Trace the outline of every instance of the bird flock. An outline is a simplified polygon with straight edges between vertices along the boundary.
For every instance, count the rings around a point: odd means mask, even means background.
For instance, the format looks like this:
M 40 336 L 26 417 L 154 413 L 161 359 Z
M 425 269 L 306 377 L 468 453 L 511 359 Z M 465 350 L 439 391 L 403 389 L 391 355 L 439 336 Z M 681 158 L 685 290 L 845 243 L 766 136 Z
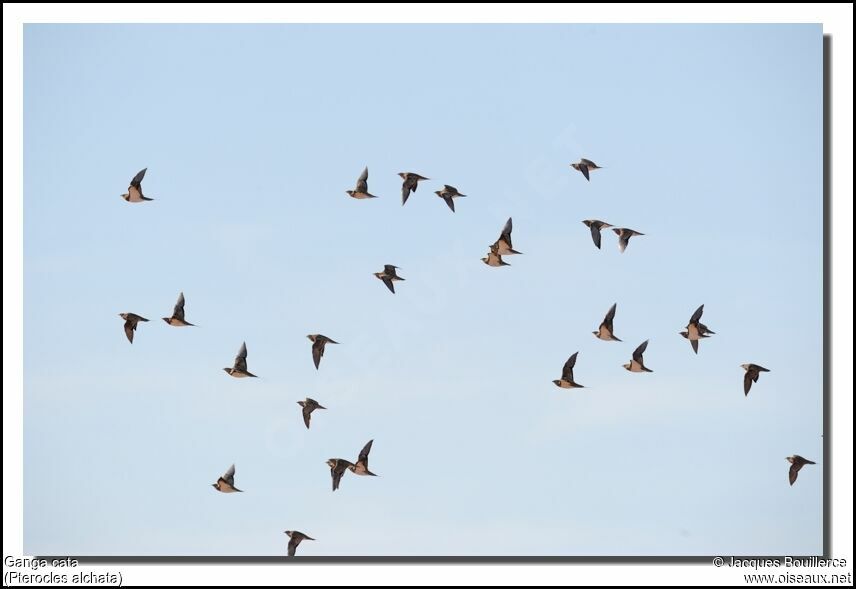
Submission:
M 355 462 L 340 458 L 328 458 L 333 491 L 338 490 L 343 476 L 348 472 L 361 476 L 378 476 L 369 470 L 368 459 L 374 440 L 369 440 L 359 453 Z M 492 267 L 510 266 L 502 257 L 522 253 L 514 249 L 511 236 L 513 227 L 512 218 L 508 218 L 498 238 L 481 261 Z M 588 219 L 582 221 L 590 230 L 594 246 L 601 249 L 601 230 L 611 227 L 618 238 L 618 246 L 621 253 L 625 252 L 632 237 L 645 234 L 627 227 L 616 227 L 602 220 Z M 688 340 L 694 353 L 698 354 L 700 341 L 716 334 L 700 321 L 705 308 L 702 303 L 691 316 L 685 330 L 678 333 Z M 144 195 L 142 185 L 147 170 L 145 167 L 132 178 L 127 193 L 120 195 L 128 203 L 140 203 L 155 200 Z M 614 326 L 617 304 L 612 304 L 596 331 L 591 332 L 600 340 L 622 342 L 615 334 Z M 256 378 L 248 369 L 246 342 L 243 342 L 231 367 L 222 368 L 229 375 L 236 378 Z M 565 389 L 585 387 L 574 380 L 574 370 L 579 352 L 574 352 L 562 367 L 561 378 L 551 381 L 558 387 Z M 328 344 L 339 344 L 328 336 L 320 334 L 310 334 L 312 360 L 317 371 Z M 633 350 L 630 361 L 622 366 L 627 370 L 636 373 L 653 371 L 645 365 L 643 356 L 650 342 L 646 339 Z M 419 183 L 430 179 L 413 172 L 401 172 L 402 184 L 401 193 L 403 206 L 418 187 Z M 180 292 L 171 316 L 162 318 L 166 324 L 173 327 L 195 326 L 185 319 L 185 296 Z M 221 493 L 244 492 L 235 486 L 235 467 L 233 463 L 212 486 Z M 368 191 L 368 166 L 358 178 L 354 189 L 344 191 L 351 197 L 359 200 L 379 198 Z M 747 397 L 753 383 L 757 383 L 761 372 L 771 372 L 766 368 L 754 363 L 741 364 L 745 372 L 743 382 L 744 393 Z M 384 264 L 383 271 L 373 274 L 395 295 L 395 282 L 406 280 L 397 274 L 398 267 L 391 264 Z M 124 330 L 128 341 L 132 344 L 139 323 L 150 321 L 134 312 L 123 312 L 118 315 L 125 321 Z M 308 397 L 298 402 L 305 427 L 309 430 L 313 411 L 327 409 L 318 402 Z M 442 189 L 435 191 L 435 195 L 443 200 L 454 214 L 455 210 L 454 199 L 467 196 L 451 185 L 443 185 Z M 802 466 L 816 463 L 796 454 L 785 458 L 790 464 L 788 476 L 790 485 L 794 484 Z M 295 556 L 296 549 L 303 540 L 316 540 L 299 531 L 285 530 L 289 538 L 287 553 L 289 557 Z M 579 162 L 570 164 L 573 169 L 579 171 L 589 182 L 591 172 L 602 168 L 589 159 L 581 158 Z

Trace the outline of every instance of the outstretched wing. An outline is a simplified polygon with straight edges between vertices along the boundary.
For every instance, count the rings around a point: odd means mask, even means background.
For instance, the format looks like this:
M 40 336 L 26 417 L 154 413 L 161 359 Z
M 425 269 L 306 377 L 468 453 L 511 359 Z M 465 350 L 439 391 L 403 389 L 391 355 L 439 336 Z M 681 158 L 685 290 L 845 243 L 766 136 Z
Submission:
M 789 473 L 789 482 L 792 486 L 797 479 L 799 470 L 803 465 L 796 461 L 790 466 Z
M 578 168 L 582 173 L 587 180 L 588 181 L 590 181 L 589 170 L 588 166 L 584 163 L 580 163 Z
M 642 363 L 644 353 L 647 348 L 648 340 L 646 340 L 636 348 L 632 355 L 633 360 L 638 361 L 636 362 Z
M 569 382 L 573 382 L 573 368 L 575 364 L 577 358 L 578 352 L 572 354 L 566 362 L 563 368 L 562 375 L 563 379 Z
M 129 319 L 124 322 L 124 330 L 129 342 L 133 343 L 134 332 L 136 328 L 136 322 Z
M 604 319 L 604 322 L 611 331 L 612 329 L 612 325 L 616 311 L 617 303 L 614 303 L 608 311 Z
M 504 240 L 508 245 L 508 246 L 512 248 L 511 235 L 513 227 L 512 222 L 512 218 L 510 217 L 504 226 L 500 236 L 500 239 Z
M 600 249 L 601 247 L 601 231 L 599 226 L 595 223 L 590 223 L 590 228 L 593 241 L 597 248 Z
M 337 490 L 339 487 L 341 479 L 344 474 L 345 470 L 338 470 L 338 463 L 335 467 L 331 467 L 331 471 L 333 491 Z
M 309 403 L 303 404 L 302 412 L 303 420 L 307 429 L 311 428 L 310 427 L 311 415 L 313 408 Z
M 184 321 L 185 314 L 184 310 L 185 302 L 185 298 L 182 291 L 178 298 L 177 302 L 174 307 L 173 317 L 182 321 Z
M 299 545 L 301 540 L 296 534 L 292 534 L 288 544 L 288 556 L 295 556 L 297 546 Z
M 368 171 L 367 166 L 359 177 L 356 184 L 356 188 L 355 192 L 360 193 L 368 193 L 367 179 L 368 177 Z
M 395 292 L 393 282 L 389 276 L 385 276 L 381 278 L 383 282 L 387 287 L 394 295 Z
M 368 457 L 374 440 L 370 440 L 363 448 L 360 452 L 358 458 L 358 462 L 363 462 L 367 466 Z
M 752 386 L 753 378 L 750 370 L 745 373 L 744 378 L 744 394 L 747 396 Z
M 690 319 L 690 323 L 698 323 L 703 313 L 704 305 L 703 303 L 693 314 Z
M 247 356 L 247 349 L 244 341 L 235 359 L 234 366 L 235 369 L 247 372 L 247 364 L 246 360 Z
M 226 481 L 229 485 L 234 487 L 235 464 L 233 464 L 224 474 L 222 478 Z
M 324 353 L 324 348 L 325 344 L 323 339 L 318 336 L 312 346 L 312 355 L 313 359 L 316 369 L 319 369 L 320 360 Z
M 131 181 L 130 186 L 134 187 L 139 188 L 142 181 L 145 175 L 147 168 L 144 168 L 134 176 L 134 177 Z

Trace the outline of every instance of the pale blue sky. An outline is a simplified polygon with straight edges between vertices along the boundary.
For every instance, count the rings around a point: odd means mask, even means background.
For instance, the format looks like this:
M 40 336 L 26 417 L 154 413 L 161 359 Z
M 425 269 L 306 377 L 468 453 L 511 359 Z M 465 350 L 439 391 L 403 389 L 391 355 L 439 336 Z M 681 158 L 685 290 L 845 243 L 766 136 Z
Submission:
M 300 545 L 302 555 L 626 555 L 819 554 L 822 548 L 822 68 L 821 25 L 729 26 L 131 26 L 31 25 L 25 26 L 25 463 L 25 553 L 94 555 L 282 555 L 286 529 L 301 529 L 319 541 Z M 371 437 L 373 479 L 348 475 L 332 494 L 326 458 L 355 456 Z M 611 231 L 598 252 L 581 220 L 595 217 L 644 232 L 620 255 Z M 510 215 L 516 249 L 509 268 L 489 268 L 479 261 Z M 705 323 L 716 332 L 696 357 L 678 332 L 702 302 Z M 223 373 L 244 340 L 256 380 L 233 380 Z M 587 389 L 566 391 L 551 384 L 574 351 L 580 351 L 575 376 Z M 187 319 L 200 327 L 176 330 L 163 324 L 181 290 L 187 295 Z M 592 335 L 612 302 L 618 302 L 614 331 L 625 343 L 603 343 Z M 143 166 L 148 204 L 128 204 L 118 197 Z M 414 171 L 431 178 L 401 207 L 399 171 Z M 242 495 L 222 495 L 209 486 L 234 461 Z M 319 332 L 337 339 L 315 371 L 306 334 Z M 354 201 L 345 194 L 366 164 L 375 201 Z M 795 452 L 817 461 L 789 488 L 785 457 Z M 650 374 L 629 374 L 621 366 L 645 338 Z M 446 182 L 467 194 L 453 215 L 432 192 Z M 393 263 L 406 279 L 392 296 L 372 274 Z M 306 431 L 296 402 L 307 395 L 326 405 Z M 148 317 L 129 346 L 118 313 L 125 310 Z M 745 399 L 740 363 L 770 367 Z M 583 156 L 605 166 L 587 181 L 567 165 Z

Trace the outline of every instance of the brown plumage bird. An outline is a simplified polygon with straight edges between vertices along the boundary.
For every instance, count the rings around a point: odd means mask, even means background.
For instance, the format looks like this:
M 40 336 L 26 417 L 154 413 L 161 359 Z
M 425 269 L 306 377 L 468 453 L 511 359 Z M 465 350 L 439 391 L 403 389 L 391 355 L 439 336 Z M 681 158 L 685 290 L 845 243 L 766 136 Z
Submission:
M 339 343 L 321 334 L 311 334 L 306 337 L 313 343 L 312 348 L 312 354 L 314 365 L 318 370 L 321 358 L 324 354 L 326 343 L 338 344 Z
M 360 452 L 356 463 L 349 466 L 349 468 L 355 475 L 370 476 L 377 476 L 376 474 L 371 472 L 368 467 L 368 457 L 374 440 L 370 440 L 363 448 Z
M 302 407 L 302 412 L 303 420 L 307 429 L 310 429 L 311 414 L 314 410 L 319 409 L 326 409 L 313 399 L 307 397 L 304 401 L 300 401 L 296 402 Z
M 299 545 L 303 540 L 307 540 L 314 541 L 315 539 L 310 537 L 303 533 L 298 531 L 286 531 L 284 532 L 290 539 L 288 545 L 288 556 L 291 557 L 295 556 L 296 550 Z
M 653 371 L 644 366 L 643 354 L 647 348 L 648 340 L 646 340 L 633 351 L 631 362 L 623 365 L 624 368 L 632 372 L 653 372 Z
M 760 372 L 769 372 L 771 371 L 759 365 L 753 364 L 742 364 L 741 366 L 746 372 L 744 376 L 744 392 L 747 397 L 753 382 L 757 382 L 760 374 Z
M 435 191 L 435 193 L 438 197 L 442 198 L 454 214 L 455 211 L 454 198 L 462 197 L 466 197 L 466 195 L 459 192 L 455 187 L 445 184 L 442 190 Z
M 404 281 L 405 279 L 398 276 L 395 270 L 401 269 L 394 265 L 386 264 L 384 268 L 383 272 L 374 273 L 375 276 L 382 281 L 393 294 L 395 294 L 394 283 L 396 281 Z
M 256 376 L 248 371 L 247 362 L 247 349 L 245 341 L 239 350 L 234 361 L 233 367 L 229 368 L 227 367 L 222 369 L 228 374 L 236 378 L 243 378 L 247 377 L 256 378 Z
M 148 322 L 149 320 L 133 313 L 120 313 L 119 316 L 125 320 L 124 329 L 126 336 L 129 342 L 133 343 L 134 335 L 138 322 Z
M 358 179 L 354 190 L 347 190 L 346 193 L 353 198 L 358 199 L 364 199 L 377 198 L 376 196 L 369 193 L 367 184 L 368 174 L 367 166 Z
M 145 168 L 137 173 L 131 181 L 128 189 L 128 193 L 120 195 L 122 198 L 128 202 L 135 203 L 154 200 L 151 198 L 145 197 L 143 194 L 141 183 L 145 175 L 147 168 Z
M 235 465 L 234 464 L 220 477 L 219 477 L 217 482 L 211 485 L 217 490 L 224 493 L 244 492 L 234 486 Z
M 339 487 L 342 476 L 354 465 L 350 462 L 340 458 L 331 458 L 326 461 L 326 463 L 330 468 L 332 480 L 332 488 L 335 492 Z
M 590 181 L 589 173 L 593 170 L 601 168 L 592 161 L 585 158 L 581 158 L 579 162 L 570 164 L 575 170 L 579 171 L 583 174 L 587 181 Z
M 409 172 L 404 172 L 397 174 L 403 179 L 402 190 L 402 205 L 405 204 L 410 194 L 417 190 L 418 182 L 429 179 L 415 173 Z
M 595 219 L 581 221 L 590 229 L 592 238 L 595 245 L 598 249 L 601 249 L 601 229 L 612 227 L 611 224 Z
M 574 381 L 573 369 L 575 365 L 578 353 L 576 351 L 566 362 L 563 367 L 561 379 L 551 381 L 560 388 L 585 388 Z
M 185 298 L 182 291 L 174 307 L 174 311 L 171 317 L 164 317 L 163 319 L 169 326 L 194 326 L 185 320 L 185 312 L 184 308 L 185 304 Z
M 809 464 L 813 465 L 817 464 L 798 455 L 793 455 L 785 458 L 791 463 L 789 471 L 789 479 L 790 485 L 793 485 L 797 479 L 798 473 L 804 465 Z

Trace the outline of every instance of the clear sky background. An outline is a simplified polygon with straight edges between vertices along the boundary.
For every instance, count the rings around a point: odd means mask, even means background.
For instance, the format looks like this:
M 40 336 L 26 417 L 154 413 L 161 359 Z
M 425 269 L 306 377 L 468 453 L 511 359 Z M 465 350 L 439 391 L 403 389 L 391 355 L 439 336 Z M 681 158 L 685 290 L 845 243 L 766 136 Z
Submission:
M 732 26 L 133 26 L 27 25 L 25 29 L 25 343 L 25 553 L 94 555 L 282 555 L 288 528 L 319 539 L 300 546 L 301 555 L 630 555 L 819 554 L 822 548 L 822 53 L 820 25 Z M 326 458 L 353 458 L 372 437 L 371 478 L 347 475 L 333 494 Z M 582 219 L 597 218 L 646 233 L 619 255 L 615 234 L 605 232 L 598 252 Z M 490 269 L 480 261 L 510 215 L 514 220 L 512 267 Z M 678 332 L 702 302 L 705 323 L 716 332 L 695 354 Z M 615 332 L 625 343 L 602 342 L 590 334 L 616 301 Z M 200 327 L 179 329 L 164 325 L 180 290 L 185 293 L 187 319 Z M 222 495 L 209 486 L 234 461 L 241 495 Z M 148 203 L 128 204 L 119 197 L 143 166 Z M 560 390 L 551 383 L 576 350 L 578 390 Z M 620 367 L 645 338 L 650 374 L 631 374 Z M 225 376 L 243 340 L 255 381 Z M 403 208 L 400 204 L 400 171 L 429 176 Z M 311 362 L 309 332 L 334 337 L 318 372 Z M 367 164 L 373 201 L 355 201 L 345 194 Z M 466 193 L 454 215 L 432 192 L 446 182 Z M 148 317 L 129 346 L 117 314 L 125 310 Z M 402 268 L 395 296 L 371 275 L 388 262 Z M 790 488 L 785 457 L 795 452 L 815 461 Z M 296 401 L 308 396 L 327 406 L 305 430 Z M 745 399 L 740 363 L 770 367 Z M 589 182 L 567 165 L 582 156 L 602 165 Z

